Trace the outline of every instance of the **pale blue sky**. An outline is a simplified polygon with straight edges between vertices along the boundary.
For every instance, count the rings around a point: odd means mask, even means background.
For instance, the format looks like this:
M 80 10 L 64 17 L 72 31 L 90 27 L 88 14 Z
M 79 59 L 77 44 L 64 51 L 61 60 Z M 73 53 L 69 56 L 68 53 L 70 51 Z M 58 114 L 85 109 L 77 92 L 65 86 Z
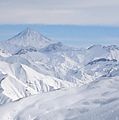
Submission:
M 0 40 L 5 40 L 15 35 L 29 26 L 33 29 L 39 31 L 43 34 L 52 39 L 59 41 L 61 41 L 66 44 L 71 45 L 80 46 L 84 46 L 94 44 L 119 44 L 119 0 L 0 0 Z M 37 25 L 32 25 L 35 24 Z
M 85 46 L 89 46 L 93 44 L 111 45 L 119 45 L 119 27 L 99 26 L 88 26 L 70 25 L 0 25 L 0 40 L 6 40 L 27 28 L 28 27 L 36 31 L 38 31 L 48 37 L 54 40 L 63 42 L 65 44 L 72 46 L 80 46 L 84 47 Z

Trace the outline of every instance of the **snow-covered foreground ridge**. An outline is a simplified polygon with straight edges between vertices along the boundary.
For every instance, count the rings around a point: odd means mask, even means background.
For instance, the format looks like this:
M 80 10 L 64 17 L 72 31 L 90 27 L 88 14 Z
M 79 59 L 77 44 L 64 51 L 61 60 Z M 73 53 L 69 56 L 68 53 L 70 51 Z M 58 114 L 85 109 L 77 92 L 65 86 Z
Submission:
M 27 28 L 27 29 L 13 37 L 8 40 L 0 42 L 0 113 L 2 113 L 0 120 L 88 120 L 118 120 L 118 107 L 119 97 L 118 93 L 119 83 L 119 47 L 114 45 L 110 46 L 93 45 L 87 49 L 74 48 L 63 45 L 61 42 L 57 42 L 50 39 L 37 32 Z
M 12 103 L 10 103 L 0 107 L 1 116 L 1 120 L 118 120 L 119 118 L 119 92 L 118 94 L 119 88 L 119 78 L 115 78 L 111 79 L 107 79 L 97 80 L 94 82 L 87 85 L 81 87 L 77 87 L 69 89 L 58 90 L 53 92 L 45 93 L 40 94 L 18 100 Z

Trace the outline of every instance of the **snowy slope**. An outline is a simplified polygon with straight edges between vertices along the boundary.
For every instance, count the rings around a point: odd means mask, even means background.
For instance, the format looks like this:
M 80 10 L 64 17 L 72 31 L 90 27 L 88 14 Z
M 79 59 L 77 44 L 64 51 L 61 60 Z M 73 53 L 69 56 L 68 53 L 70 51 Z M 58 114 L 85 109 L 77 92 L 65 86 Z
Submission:
M 3 78 L 2 79 L 1 84 L 1 88 L 4 90 L 0 93 L 3 94 L 12 100 L 16 100 L 20 98 L 26 97 L 31 95 L 36 94 L 39 92 L 46 92 L 58 89 L 60 88 L 71 87 L 75 86 L 76 85 L 67 81 L 63 81 L 59 79 L 52 77 L 44 75 L 25 65 L 17 63 L 12 64 L 4 62 L 5 61 L 0 61 L 0 71 L 2 71 L 2 75 L 7 75 Z
M 0 113 L 2 113 L 1 120 L 39 120 L 87 120 L 88 117 L 91 120 L 118 120 L 118 112 L 119 108 L 114 106 L 118 105 L 118 100 L 119 96 L 118 93 L 119 65 L 119 47 L 114 45 L 110 46 L 94 45 L 86 49 L 75 48 L 64 45 L 60 42 L 56 42 L 51 40 L 39 33 L 28 28 L 12 38 L 8 40 L 0 42 L 0 104 L 2 104 L 0 107 Z M 104 112 L 110 109 L 110 111 Z M 11 110 L 11 105 L 13 107 Z
M 118 59 L 119 53 L 119 48 L 116 46 L 109 46 L 107 47 L 99 45 L 94 45 L 87 49 L 78 49 L 69 47 L 64 45 L 60 42 L 54 42 L 51 40 L 45 37 L 39 33 L 27 28 L 27 29 L 20 33 L 14 37 L 6 41 L 2 42 L 0 42 L 1 53 L 0 62 L 0 66 L 1 72 L 8 75 L 8 76 L 5 81 L 12 81 L 14 87 L 15 86 L 16 86 L 16 79 L 20 80 L 21 81 L 26 85 L 24 86 L 29 86 L 26 84 L 32 84 L 33 89 L 37 89 L 34 80 L 30 83 L 28 82 L 30 78 L 29 70 L 33 72 L 35 77 L 38 78 L 39 74 L 42 76 L 42 75 L 51 77 L 52 80 L 56 79 L 61 82 L 65 84 L 64 82 L 68 83 L 67 87 L 70 84 L 75 85 L 73 84 L 81 85 L 86 84 L 100 78 L 100 77 L 104 77 L 108 76 L 110 77 L 119 76 L 118 72 L 119 70 L 119 63 L 118 65 L 119 57 Z M 22 86 L 24 90 L 19 89 L 21 90 L 18 96 L 16 93 L 16 91 L 12 97 L 9 95 L 10 99 L 11 97 L 13 100 L 15 95 L 15 99 L 22 97 L 28 96 L 25 91 L 26 91 L 26 88 Z M 50 85 L 46 83 L 43 82 L 43 86 L 48 86 L 42 90 L 38 86 L 37 90 L 38 89 L 36 93 L 39 91 L 50 91 L 49 87 Z M 58 89 L 62 86 L 50 86 L 56 89 Z M 8 88 L 12 89 L 10 83 L 7 87 Z M 26 69 L 22 66 L 25 66 L 29 69 Z M 28 91 L 28 94 L 31 94 L 31 92 Z M 4 86 L 4 91 L 6 88 L 6 86 L 5 88 Z M 21 91 L 22 91 L 22 95 L 21 96 Z M 13 78 L 14 80 L 15 82 L 13 82 Z M 40 84 L 42 83 L 38 83 L 36 84 Z M 11 92 L 12 93 L 13 89 Z
M 18 46 L 23 47 L 33 47 L 38 48 L 38 49 L 46 46 L 52 43 L 53 43 L 53 41 L 49 39 L 37 32 L 32 30 L 29 28 L 27 28 L 27 29 L 20 33 L 15 36 L 7 41 L 7 43 Z
M 118 107 L 119 101 L 119 93 L 118 95 L 119 87 L 119 78 L 115 78 L 111 79 L 105 78 L 107 79 L 101 79 L 100 81 L 96 81 L 82 87 L 76 87 L 76 88 L 60 90 L 48 93 L 40 94 L 26 98 L 25 98 L 3 106 L 0 109 L 1 115 L 1 119 L 4 120 L 118 120 L 119 118 L 119 105 Z

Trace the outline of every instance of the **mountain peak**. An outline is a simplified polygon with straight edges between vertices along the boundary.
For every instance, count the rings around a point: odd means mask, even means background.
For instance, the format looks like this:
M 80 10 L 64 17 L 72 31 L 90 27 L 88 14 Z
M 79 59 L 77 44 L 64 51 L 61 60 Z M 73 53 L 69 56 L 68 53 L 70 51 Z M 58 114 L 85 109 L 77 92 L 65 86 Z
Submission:
M 28 27 L 22 32 L 27 33 L 35 32 L 29 27 Z
M 34 31 L 29 27 L 28 27 L 24 30 L 29 31 Z
M 32 34 L 33 35 L 37 35 L 35 34 L 42 36 L 41 33 L 38 32 L 34 30 L 29 27 L 27 27 L 27 28 L 23 30 L 20 34 L 28 35 Z
M 7 40 L 7 42 L 13 45 L 19 46 L 22 47 L 29 47 L 42 48 L 52 43 L 53 43 L 53 41 L 44 36 L 40 33 L 31 29 L 32 28 L 27 27 L 25 30 L 19 33 L 13 37 L 11 39 Z

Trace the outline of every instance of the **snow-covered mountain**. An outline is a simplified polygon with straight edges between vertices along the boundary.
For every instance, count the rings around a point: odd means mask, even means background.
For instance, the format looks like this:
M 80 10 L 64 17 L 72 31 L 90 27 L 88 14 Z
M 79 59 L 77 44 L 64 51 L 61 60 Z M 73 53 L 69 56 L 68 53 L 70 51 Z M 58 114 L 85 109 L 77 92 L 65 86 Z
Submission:
M 51 40 L 39 33 L 30 29 L 31 28 L 27 28 L 27 29 L 13 37 L 8 40 L 7 41 L 8 44 L 10 44 L 22 47 L 34 47 L 39 49 L 44 47 L 54 42 Z
M 52 92 L 41 94 L 35 95 L 27 98 L 21 99 L 3 106 L 2 105 L 0 109 L 1 113 L 1 119 L 4 120 L 118 120 L 119 118 L 119 90 L 119 77 L 115 77 L 117 78 L 108 78 L 97 80 L 94 82 L 87 85 L 85 85 L 81 87 L 69 88 L 71 89 L 58 90 L 54 92 Z
M 15 119 L 16 120 L 44 120 L 49 118 L 53 119 L 53 111 L 56 113 L 57 117 L 55 120 L 62 120 L 66 119 L 79 120 L 87 120 L 82 113 L 85 113 L 88 117 L 90 113 L 93 117 L 93 113 L 89 112 L 89 108 L 90 106 L 93 112 L 96 108 L 99 113 L 104 111 L 97 106 L 99 105 L 105 105 L 105 100 L 108 104 L 108 99 L 112 101 L 113 97 L 112 93 L 113 93 L 114 88 L 117 92 L 119 73 L 119 47 L 114 45 L 110 46 L 94 45 L 86 49 L 75 48 L 64 45 L 60 42 L 53 41 L 42 35 L 42 34 L 27 28 L 27 29 L 13 37 L 8 40 L 0 42 L 0 104 L 2 104 L 0 107 L 0 112 L 3 111 L 3 115 L 1 118 L 6 120 L 10 119 L 11 120 Z M 56 105 L 56 109 L 51 109 L 51 107 L 58 103 L 62 103 L 63 101 L 67 101 L 67 98 L 70 98 L 69 102 L 65 103 L 60 107 Z M 104 98 L 101 96 L 102 92 L 106 93 L 110 93 L 110 96 Z M 108 108 L 106 103 L 105 111 L 110 107 L 114 108 L 111 103 Z M 13 106 L 12 105 L 16 107 L 16 109 L 9 110 L 9 106 Z M 88 105 L 86 108 L 82 102 L 83 100 Z M 78 107 L 82 106 L 79 111 L 76 105 L 78 101 Z M 90 99 L 97 94 L 95 100 Z M 97 99 L 101 100 L 98 103 L 92 102 L 98 100 Z M 22 107 L 19 107 L 19 104 L 26 104 Z M 68 118 L 69 111 L 73 112 Z M 69 105 L 69 110 L 64 108 Z M 50 105 L 49 101 L 53 101 L 54 102 Z M 118 104 L 118 100 L 117 100 L 114 104 Z M 7 109 L 8 111 L 6 112 L 2 109 Z M 116 91 L 113 95 L 117 96 Z M 27 110 L 30 105 L 31 109 Z M 45 103 L 43 99 L 47 99 Z M 81 119 L 77 119 L 80 115 Z M 41 105 L 42 103 L 42 107 L 37 107 Z M 98 113 L 97 117 L 100 118 Z M 37 108 L 34 108 L 35 104 Z M 94 120 L 93 118 L 88 120 Z M 105 117 L 104 120 L 108 120 Z M 43 106 L 45 108 L 42 110 Z M 33 113 L 34 109 L 36 111 Z M 47 113 L 42 113 L 45 111 Z M 107 112 L 104 116 L 108 114 Z M 97 120 L 99 118 L 94 118 Z M 51 113 L 51 116 L 48 114 Z M 61 117 L 57 118 L 61 115 Z

